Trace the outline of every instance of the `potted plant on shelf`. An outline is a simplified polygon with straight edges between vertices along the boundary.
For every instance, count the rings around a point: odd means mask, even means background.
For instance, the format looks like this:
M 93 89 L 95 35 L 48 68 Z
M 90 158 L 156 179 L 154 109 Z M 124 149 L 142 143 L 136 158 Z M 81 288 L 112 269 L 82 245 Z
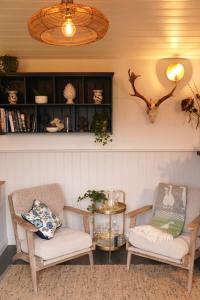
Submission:
M 36 89 L 34 89 L 35 99 L 35 103 L 38 104 L 44 104 L 48 103 L 48 96 L 47 96 L 45 91 Z
M 108 131 L 109 118 L 108 115 L 102 112 L 103 113 L 95 113 L 93 117 L 91 128 L 91 131 L 94 133 L 95 137 L 95 143 L 98 143 L 103 145 L 103 146 L 107 144 L 108 142 L 112 142 L 112 139 L 110 134 Z
M 90 200 L 91 204 L 88 205 L 87 210 L 93 213 L 95 210 L 99 208 L 108 201 L 108 199 L 106 195 L 106 192 L 102 190 L 98 191 L 94 190 L 87 190 L 85 194 L 83 196 L 79 196 L 77 202 L 79 202 L 83 200 L 88 199 Z
M 0 56 L 0 72 L 4 73 L 15 72 L 17 71 L 18 65 L 18 61 L 17 57 L 13 56 L 5 55 L 4 56 Z

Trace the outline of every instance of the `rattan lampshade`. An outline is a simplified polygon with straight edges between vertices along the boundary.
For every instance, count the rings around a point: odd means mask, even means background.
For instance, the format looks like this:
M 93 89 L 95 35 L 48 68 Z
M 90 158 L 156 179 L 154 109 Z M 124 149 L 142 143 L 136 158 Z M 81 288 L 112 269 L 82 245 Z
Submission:
M 99 11 L 97 9 L 79 4 L 75 4 L 72 0 L 62 0 L 61 3 L 53 6 L 44 8 L 32 15 L 29 20 L 28 25 L 29 32 L 32 37 L 37 40 L 45 43 L 53 45 L 74 46 L 91 43 L 103 38 L 107 31 L 109 26 L 109 22 L 107 18 Z M 70 21 L 75 32 L 73 36 L 70 37 L 63 34 L 63 27 L 65 23 L 67 18 L 70 18 Z

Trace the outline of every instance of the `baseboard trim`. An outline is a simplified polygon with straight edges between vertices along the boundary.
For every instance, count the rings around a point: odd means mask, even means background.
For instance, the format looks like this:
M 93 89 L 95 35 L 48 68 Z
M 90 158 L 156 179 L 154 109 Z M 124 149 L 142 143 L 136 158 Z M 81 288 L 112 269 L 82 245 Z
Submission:
M 0 244 L 0 256 L 2 254 L 7 247 L 8 245 L 8 241 L 9 240 L 5 239 L 1 241 Z

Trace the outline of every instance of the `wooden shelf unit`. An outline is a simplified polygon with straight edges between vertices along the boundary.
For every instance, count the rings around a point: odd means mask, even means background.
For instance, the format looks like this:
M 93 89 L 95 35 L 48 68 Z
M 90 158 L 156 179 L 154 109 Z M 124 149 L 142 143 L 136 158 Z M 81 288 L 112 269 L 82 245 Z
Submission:
M 46 133 L 46 127 L 54 118 L 58 118 L 63 122 L 68 115 L 70 122 L 70 132 L 90 132 L 92 120 L 95 113 L 105 113 L 108 117 L 108 131 L 112 134 L 112 81 L 114 73 L 110 72 L 102 73 L 96 73 L 20 73 L 0 74 L 0 109 L 2 108 L 6 111 L 19 112 L 31 118 L 35 119 L 35 127 L 33 132 L 31 128 L 25 132 L 12 132 L 14 134 L 25 133 Z M 63 91 L 67 83 L 71 83 L 76 89 L 76 97 L 74 100 L 74 104 L 70 105 L 66 104 L 66 99 L 64 98 Z M 8 101 L 8 95 L 6 90 L 10 86 L 14 87 L 12 89 L 17 90 L 18 101 L 16 105 L 10 105 Z M 43 91 L 48 97 L 48 104 L 36 104 L 34 90 Z M 102 104 L 95 104 L 93 98 L 93 89 L 98 89 L 103 90 L 103 99 Z M 8 129 L 6 133 L 11 133 L 10 123 L 8 119 Z M 85 122 L 85 129 L 84 131 L 81 122 Z

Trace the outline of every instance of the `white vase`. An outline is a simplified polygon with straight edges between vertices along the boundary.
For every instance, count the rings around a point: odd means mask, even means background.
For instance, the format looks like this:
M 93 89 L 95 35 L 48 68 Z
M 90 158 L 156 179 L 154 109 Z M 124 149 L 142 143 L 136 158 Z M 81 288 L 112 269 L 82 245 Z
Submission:
M 38 104 L 46 104 L 48 101 L 48 96 L 35 96 L 35 103 Z
M 18 99 L 17 94 L 19 92 L 12 90 L 14 91 L 10 90 L 12 91 L 8 91 L 8 100 L 10 104 L 16 104 Z
M 64 97 L 67 101 L 66 100 L 66 104 L 74 104 L 74 100 L 76 96 L 76 91 L 74 86 L 70 83 L 68 83 L 65 87 L 63 93 Z

